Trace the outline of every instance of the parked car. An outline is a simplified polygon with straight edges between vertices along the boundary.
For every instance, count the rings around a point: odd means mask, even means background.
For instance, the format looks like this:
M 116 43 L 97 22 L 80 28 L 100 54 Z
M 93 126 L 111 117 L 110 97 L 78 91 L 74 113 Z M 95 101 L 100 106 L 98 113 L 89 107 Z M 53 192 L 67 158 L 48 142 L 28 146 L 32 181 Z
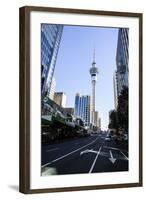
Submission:
M 109 136 L 105 138 L 105 141 L 111 141 L 111 136 L 110 138 Z

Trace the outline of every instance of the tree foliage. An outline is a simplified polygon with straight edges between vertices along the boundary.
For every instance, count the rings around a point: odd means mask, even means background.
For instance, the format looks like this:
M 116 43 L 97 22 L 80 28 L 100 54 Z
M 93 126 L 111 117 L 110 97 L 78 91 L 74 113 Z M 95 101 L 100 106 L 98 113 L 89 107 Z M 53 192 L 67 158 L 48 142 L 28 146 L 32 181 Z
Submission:
M 122 129 L 126 131 L 127 133 L 128 131 L 128 111 L 129 113 L 128 108 L 128 97 L 129 93 L 128 91 L 128 87 L 124 86 L 122 91 L 121 92 L 121 93 L 118 98 L 118 105 L 116 110 L 112 110 L 110 113 L 109 117 L 110 119 L 109 128 L 113 128 L 119 130 L 117 129 Z
M 118 127 L 117 115 L 117 111 L 116 110 L 112 110 L 110 113 L 109 118 L 110 118 L 110 122 L 108 127 L 111 129 L 117 129 Z
M 128 110 L 129 112 L 128 107 L 128 87 L 124 86 L 122 91 L 121 92 L 120 96 L 119 94 L 118 103 L 117 111 L 118 115 L 118 121 L 120 128 L 123 128 L 127 133 L 128 131 L 128 112 L 129 114 Z

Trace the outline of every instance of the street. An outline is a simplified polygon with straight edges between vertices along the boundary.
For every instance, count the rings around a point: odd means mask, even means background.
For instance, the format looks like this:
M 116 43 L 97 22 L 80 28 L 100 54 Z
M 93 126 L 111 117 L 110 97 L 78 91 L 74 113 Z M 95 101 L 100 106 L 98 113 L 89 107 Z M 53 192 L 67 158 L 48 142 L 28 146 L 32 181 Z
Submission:
M 124 144 L 119 142 L 117 144 L 114 140 L 107 138 L 107 134 L 98 134 L 86 137 L 82 138 L 77 138 L 67 141 L 54 144 L 48 144 L 42 145 L 42 172 L 43 177 L 44 176 L 48 175 L 52 175 L 59 174 L 57 175 L 72 174 L 90 173 L 105 172 L 128 171 L 128 153 L 126 148 Z

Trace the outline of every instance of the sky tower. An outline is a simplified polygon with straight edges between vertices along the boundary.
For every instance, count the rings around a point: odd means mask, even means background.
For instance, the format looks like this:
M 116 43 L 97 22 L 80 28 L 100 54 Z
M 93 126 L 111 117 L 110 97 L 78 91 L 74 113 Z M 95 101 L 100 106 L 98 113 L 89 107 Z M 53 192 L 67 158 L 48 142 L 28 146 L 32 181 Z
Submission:
M 98 69 L 96 66 L 95 57 L 95 49 L 93 55 L 93 60 L 92 65 L 90 69 L 91 80 L 92 86 L 92 93 L 91 98 L 92 96 L 91 101 L 91 124 L 94 125 L 95 125 L 95 101 L 96 97 L 95 92 L 95 88 L 97 79 Z

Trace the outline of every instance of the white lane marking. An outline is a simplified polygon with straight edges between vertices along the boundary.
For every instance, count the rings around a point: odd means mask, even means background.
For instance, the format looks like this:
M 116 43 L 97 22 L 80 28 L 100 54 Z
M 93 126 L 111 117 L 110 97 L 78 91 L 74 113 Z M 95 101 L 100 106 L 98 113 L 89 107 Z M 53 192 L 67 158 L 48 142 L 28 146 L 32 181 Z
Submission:
M 90 174 L 92 172 L 96 162 L 100 153 L 102 146 L 101 146 L 98 151 L 96 156 L 90 169 L 89 172 Z
M 69 153 L 62 156 L 56 159 L 51 161 L 52 162 L 45 163 L 47 164 L 42 165 L 42 168 L 45 167 L 50 164 L 62 159 L 80 150 L 87 146 L 88 146 L 94 143 L 98 138 L 96 138 L 96 139 L 88 144 L 85 145 L 71 152 L 69 152 Z
M 129 160 L 127 156 L 121 151 L 119 152 L 127 159 L 125 160 Z
M 86 153 L 96 153 L 97 155 L 98 151 L 94 151 L 93 149 L 87 149 L 85 150 L 81 152 L 80 151 L 80 156 Z
M 107 146 L 103 146 L 103 148 L 115 150 L 121 151 L 120 150 L 119 148 L 115 148 Z
M 113 151 L 109 150 L 110 156 L 109 160 L 113 163 L 111 164 L 114 164 L 116 160 L 113 156 L 112 152 Z
M 59 148 L 52 148 L 54 149 L 49 149 L 45 151 L 48 152 L 59 150 Z
M 102 139 L 103 139 L 107 138 L 104 136 L 99 137 Z

